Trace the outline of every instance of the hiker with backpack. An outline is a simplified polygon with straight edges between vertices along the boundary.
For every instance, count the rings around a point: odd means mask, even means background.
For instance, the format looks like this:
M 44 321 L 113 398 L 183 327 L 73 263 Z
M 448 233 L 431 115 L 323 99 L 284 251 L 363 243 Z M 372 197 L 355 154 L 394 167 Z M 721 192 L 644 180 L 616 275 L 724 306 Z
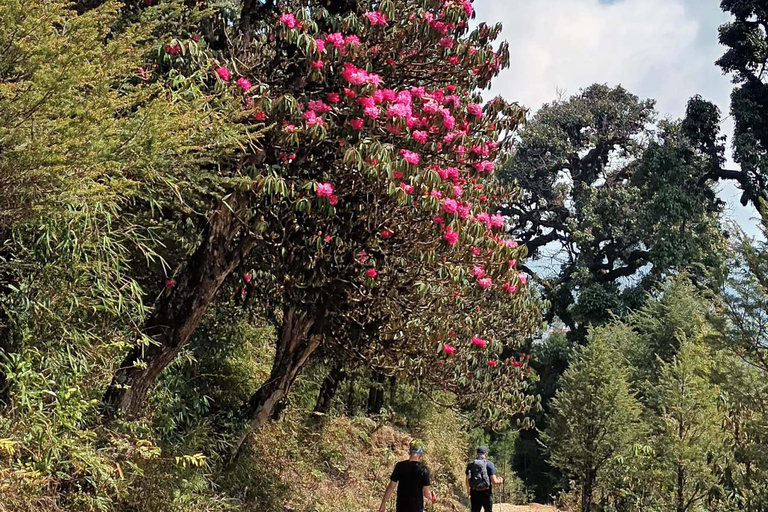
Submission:
M 436 499 L 435 493 L 431 490 L 430 474 L 428 469 L 421 461 L 423 454 L 423 446 L 419 441 L 413 441 L 409 449 L 410 455 L 409 459 L 397 463 L 391 475 L 389 484 L 386 489 L 379 511 L 385 512 L 386 505 L 396 488 L 397 489 L 396 512 L 424 512 L 424 499 L 430 500 L 434 503 Z
M 503 478 L 497 476 L 494 464 L 487 460 L 488 454 L 488 449 L 484 446 L 480 446 L 477 450 L 477 458 L 467 464 L 466 471 L 466 475 L 467 491 L 470 497 L 471 508 L 471 512 L 492 512 L 493 498 L 492 489 L 492 485 L 499 485 L 503 483 Z

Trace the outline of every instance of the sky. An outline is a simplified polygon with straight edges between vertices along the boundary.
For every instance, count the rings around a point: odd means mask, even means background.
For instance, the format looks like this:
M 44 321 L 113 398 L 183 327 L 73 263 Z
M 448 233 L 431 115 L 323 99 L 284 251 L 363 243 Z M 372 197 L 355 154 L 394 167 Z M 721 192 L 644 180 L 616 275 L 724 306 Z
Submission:
M 718 27 L 729 18 L 719 7 L 719 0 L 474 0 L 478 20 L 503 24 L 502 38 L 510 43 L 511 64 L 495 81 L 491 92 L 522 104 L 534 112 L 543 104 L 557 98 L 558 94 L 572 95 L 593 83 L 620 85 L 642 98 L 655 98 L 660 117 L 683 117 L 688 99 L 697 93 L 716 103 L 724 114 L 723 132 L 730 137 L 733 130 L 732 121 L 728 116 L 732 83 L 714 63 L 724 51 L 718 42 Z M 720 195 L 728 204 L 726 214 L 752 235 L 757 235 L 756 211 L 739 205 L 740 191 L 732 184 L 722 185 Z

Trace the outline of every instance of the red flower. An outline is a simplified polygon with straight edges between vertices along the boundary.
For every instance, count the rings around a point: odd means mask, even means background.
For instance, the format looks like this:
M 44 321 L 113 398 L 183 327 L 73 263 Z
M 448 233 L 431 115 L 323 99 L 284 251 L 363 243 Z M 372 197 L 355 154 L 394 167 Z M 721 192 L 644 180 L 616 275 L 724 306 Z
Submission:
M 365 275 L 371 278 L 376 278 L 378 274 L 377 270 L 375 268 L 371 268 L 367 270 L 366 269 Z
M 332 196 L 334 191 L 333 186 L 329 183 L 321 183 L 317 185 L 317 189 L 316 191 L 317 197 L 328 197 Z
M 391 237 L 393 233 L 392 232 L 388 230 L 384 230 L 383 232 L 382 230 L 381 237 L 383 238 L 387 238 Z
M 445 233 L 444 232 L 443 238 L 450 246 L 454 245 L 458 242 L 459 236 L 458 232 L 453 231 L 452 227 L 448 227 L 448 228 Z
M 332 241 L 332 237 L 329 235 L 325 235 L 324 240 L 328 243 Z
M 472 344 L 481 348 L 486 346 L 487 342 L 481 338 L 477 337 L 473 337 L 472 340 Z
M 446 354 L 454 354 L 455 352 L 455 347 L 452 346 L 444 343 L 443 350 Z
M 166 280 L 165 281 L 165 285 L 166 289 L 171 289 L 175 287 L 177 283 L 176 282 L 174 279 L 168 279 Z
M 497 361 L 495 360 L 489 360 L 488 362 L 488 366 L 492 367 L 496 367 L 497 365 Z
M 252 280 L 252 275 L 249 273 L 244 273 L 242 277 L 246 283 L 250 284 Z
M 230 73 L 228 69 L 225 67 L 219 67 L 216 69 L 216 73 L 222 80 L 227 81 L 229 81 L 230 77 Z

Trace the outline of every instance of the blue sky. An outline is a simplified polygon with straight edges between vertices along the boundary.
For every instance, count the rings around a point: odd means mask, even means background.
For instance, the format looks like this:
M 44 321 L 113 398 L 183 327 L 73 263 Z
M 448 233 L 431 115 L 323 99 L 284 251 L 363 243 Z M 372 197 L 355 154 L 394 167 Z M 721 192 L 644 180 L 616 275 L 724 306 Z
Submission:
M 717 41 L 717 29 L 729 17 L 719 9 L 719 0 L 474 0 L 478 19 L 490 23 L 503 22 L 502 37 L 510 43 L 511 65 L 495 82 L 492 92 L 521 103 L 534 110 L 561 94 L 570 95 L 594 82 L 621 85 L 642 98 L 657 99 L 657 108 L 661 116 L 682 117 L 688 98 L 697 93 L 719 105 L 725 117 L 729 114 L 730 81 L 714 63 L 724 51 Z M 756 234 L 755 211 L 739 205 L 740 192 L 731 185 L 724 185 L 720 194 L 729 204 L 727 214 L 752 234 Z M 729 118 L 723 124 L 724 133 L 730 136 L 733 127 Z

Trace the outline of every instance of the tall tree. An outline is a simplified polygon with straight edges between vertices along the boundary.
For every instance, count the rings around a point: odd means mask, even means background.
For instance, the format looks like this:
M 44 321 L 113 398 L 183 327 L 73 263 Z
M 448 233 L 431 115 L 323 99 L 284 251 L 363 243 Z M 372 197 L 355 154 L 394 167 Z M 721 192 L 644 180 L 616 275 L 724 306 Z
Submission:
M 655 420 L 657 431 L 657 453 L 662 460 L 661 466 L 667 477 L 666 488 L 670 497 L 668 507 L 678 512 L 696 511 L 718 485 L 714 467 L 724 461 L 724 434 L 721 428 L 723 419 L 718 407 L 719 388 L 711 382 L 713 358 L 706 347 L 701 345 L 701 340 L 689 339 L 683 342 L 677 355 L 669 363 L 663 363 L 657 388 L 658 401 L 655 405 L 659 413 Z
M 552 415 L 543 439 L 549 450 L 552 464 L 577 483 L 581 496 L 581 512 L 590 512 L 593 508 L 595 490 L 599 483 L 600 472 L 612 458 L 628 450 L 639 431 L 640 406 L 629 386 L 626 366 L 620 354 L 613 344 L 613 338 L 621 335 L 626 326 L 618 325 L 593 330 L 590 334 L 588 344 L 577 349 L 570 366 L 561 379 L 561 387 L 551 404 Z
M 500 235 L 504 220 L 483 210 L 489 194 L 508 194 L 492 185 L 493 162 L 503 153 L 523 111 L 499 98 L 482 107 L 475 89 L 485 87 L 507 61 L 507 47 L 492 48 L 501 27 L 480 26 L 470 34 L 467 21 L 472 13 L 471 2 L 423 1 L 360 5 L 342 15 L 320 2 L 309 2 L 302 8 L 292 3 L 271 3 L 244 25 L 232 23 L 234 60 L 228 63 L 209 46 L 201 57 L 164 46 L 156 71 L 176 76 L 194 68 L 196 82 L 240 100 L 251 130 L 263 130 L 263 141 L 251 141 L 235 159 L 220 161 L 207 178 L 214 188 L 193 176 L 176 186 L 183 204 L 188 193 L 200 212 L 193 225 L 182 215 L 174 216 L 175 226 L 191 225 L 190 244 L 174 258 L 175 278 L 161 294 L 142 330 L 142 339 L 123 360 L 104 398 L 107 410 L 139 415 L 159 374 L 181 352 L 225 283 L 252 282 L 243 289 L 248 301 L 260 305 L 277 327 L 276 353 L 271 376 L 243 408 L 242 415 L 254 429 L 269 419 L 317 348 L 352 325 L 365 324 L 381 310 L 384 318 L 423 319 L 402 331 L 433 324 L 423 347 L 435 354 L 452 331 L 457 349 L 473 347 L 472 337 L 515 343 L 518 326 L 529 325 L 531 302 L 524 291 L 526 276 L 516 268 L 526 250 Z M 180 48 L 198 47 L 183 38 Z M 340 334 L 360 345 L 365 341 Z M 182 205 L 169 203 L 171 213 Z M 472 351 L 457 351 L 468 359 Z M 412 309 L 393 311 L 404 304 Z
M 721 207 L 707 178 L 709 158 L 681 127 L 686 123 L 662 121 L 651 128 L 655 120 L 654 101 L 641 100 L 624 89 L 594 84 L 576 96 L 544 105 L 522 131 L 510 164 L 502 170 L 502 178 L 519 184 L 524 191 L 520 201 L 500 208 L 513 219 L 512 233 L 524 243 L 534 259 L 543 263 L 528 265 L 537 274 L 545 295 L 551 303 L 547 319 L 558 317 L 569 326 L 571 339 L 584 340 L 588 324 L 609 321 L 610 313 L 621 314 L 642 303 L 643 293 L 657 278 L 685 268 L 706 275 L 706 269 L 720 266 L 724 241 L 717 224 Z M 555 261 L 554 271 L 542 261 Z
M 733 148 L 734 160 L 741 166 L 739 171 L 715 169 L 714 173 L 723 178 L 736 180 L 743 191 L 741 202 L 745 205 L 750 202 L 759 210 L 761 201 L 768 201 L 768 113 L 768 15 L 768 4 L 763 0 L 721 0 L 721 8 L 735 18 L 720 27 L 719 43 L 728 49 L 717 62 L 724 72 L 731 74 L 736 85 L 731 96 L 731 113 L 735 121 Z

